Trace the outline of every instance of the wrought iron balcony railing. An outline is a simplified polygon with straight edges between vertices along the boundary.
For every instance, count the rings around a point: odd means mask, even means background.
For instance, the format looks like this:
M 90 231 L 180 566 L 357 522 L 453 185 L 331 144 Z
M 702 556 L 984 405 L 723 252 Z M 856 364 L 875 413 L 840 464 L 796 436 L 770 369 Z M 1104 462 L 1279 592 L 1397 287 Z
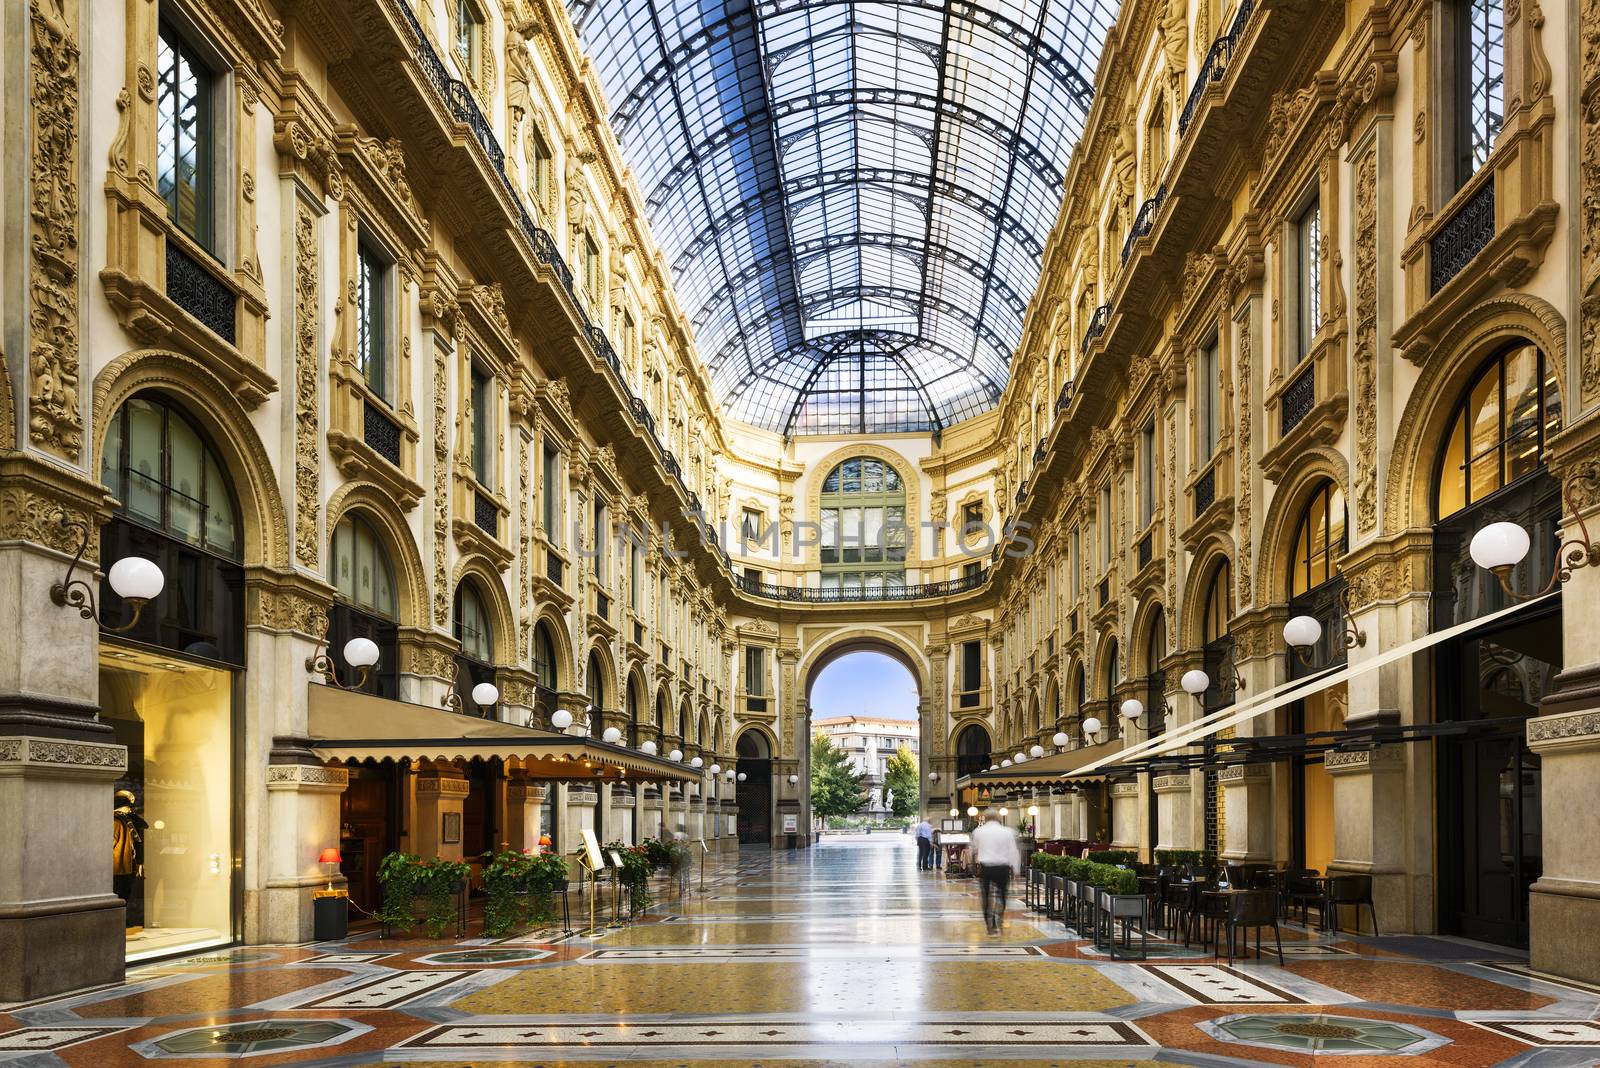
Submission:
M 756 581 L 741 575 L 733 576 L 735 585 L 745 593 L 774 600 L 813 603 L 837 603 L 915 600 L 964 593 L 981 587 L 988 579 L 987 569 L 979 569 L 972 574 L 945 581 L 893 587 L 849 589 L 778 585 Z
M 1142 204 L 1133 225 L 1124 241 L 1121 252 L 1121 261 L 1124 265 L 1129 258 L 1135 242 L 1140 238 L 1148 235 L 1153 228 L 1155 216 L 1165 199 L 1167 192 L 1165 184 L 1161 184 L 1154 195 Z
M 1103 335 L 1108 324 L 1111 309 L 1109 304 L 1103 304 L 1096 308 L 1081 343 L 1080 352 L 1085 353 L 1094 340 Z

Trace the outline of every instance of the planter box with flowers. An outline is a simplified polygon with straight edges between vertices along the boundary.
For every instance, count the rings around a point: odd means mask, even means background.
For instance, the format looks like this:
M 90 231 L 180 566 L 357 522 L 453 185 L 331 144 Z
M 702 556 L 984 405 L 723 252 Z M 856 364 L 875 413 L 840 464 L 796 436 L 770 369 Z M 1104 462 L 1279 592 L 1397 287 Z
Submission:
M 379 866 L 379 880 L 382 891 L 382 903 L 375 915 L 382 925 L 382 936 L 387 937 L 397 929 L 409 934 L 420 922 L 430 938 L 439 938 L 454 921 L 457 937 L 465 937 L 465 902 L 469 869 L 467 863 L 437 858 L 426 860 L 411 854 L 396 852 L 384 856 Z

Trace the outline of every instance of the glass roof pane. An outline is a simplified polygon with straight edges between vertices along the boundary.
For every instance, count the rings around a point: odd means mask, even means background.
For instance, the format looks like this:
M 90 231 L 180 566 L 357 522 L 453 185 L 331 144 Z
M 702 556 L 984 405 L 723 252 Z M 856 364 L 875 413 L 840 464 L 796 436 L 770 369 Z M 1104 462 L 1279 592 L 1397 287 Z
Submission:
M 650 219 L 720 400 L 734 417 L 789 433 L 938 429 L 993 406 L 1003 388 L 1048 231 L 1059 207 L 1066 167 L 1086 114 L 1094 68 L 1116 9 L 1116 0 L 985 0 L 983 4 L 900 0 L 572 0 L 573 18 L 613 108 L 611 121 L 645 196 Z

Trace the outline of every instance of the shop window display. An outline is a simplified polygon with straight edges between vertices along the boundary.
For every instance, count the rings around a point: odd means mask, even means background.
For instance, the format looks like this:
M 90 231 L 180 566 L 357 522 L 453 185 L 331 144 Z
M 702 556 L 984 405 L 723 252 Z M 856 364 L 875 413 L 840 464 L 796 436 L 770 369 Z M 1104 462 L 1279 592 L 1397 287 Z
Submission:
M 112 817 L 106 845 L 113 850 L 114 890 L 126 902 L 127 952 L 130 961 L 233 941 L 232 673 L 205 665 L 176 662 L 162 655 L 106 644 L 100 660 L 101 715 L 128 750 L 128 772 L 115 784 Z

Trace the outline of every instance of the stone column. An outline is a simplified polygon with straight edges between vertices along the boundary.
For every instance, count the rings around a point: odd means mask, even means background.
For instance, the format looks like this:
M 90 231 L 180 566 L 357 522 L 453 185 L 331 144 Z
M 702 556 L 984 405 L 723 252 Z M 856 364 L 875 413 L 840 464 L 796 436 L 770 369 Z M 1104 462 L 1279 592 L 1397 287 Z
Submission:
M 1227 817 L 1224 840 L 1221 844 L 1221 858 L 1228 861 L 1249 862 L 1270 862 L 1273 855 L 1274 822 L 1272 818 L 1273 794 L 1271 768 L 1265 765 L 1238 765 L 1222 769 L 1218 774 L 1218 784 L 1225 797 Z
M 348 785 L 348 769 L 321 765 L 310 752 L 290 746 L 274 747 L 266 775 L 267 807 L 264 829 L 268 835 L 264 859 L 266 880 L 260 893 L 248 895 L 255 907 L 247 912 L 250 942 L 309 938 L 313 928 L 312 892 L 330 880 L 317 860 L 321 850 L 340 841 L 340 797 Z
M 1558 678 L 1561 688 L 1549 704 L 1560 710 L 1563 702 L 1580 706 L 1527 721 L 1528 747 L 1541 757 L 1541 810 L 1543 871 L 1529 892 L 1530 961 L 1534 970 L 1600 983 L 1600 955 L 1595 952 L 1593 937 L 1578 937 L 1580 932 L 1594 932 L 1600 921 L 1600 808 L 1595 803 L 1595 783 L 1600 781 L 1600 667 L 1591 664 L 1580 672 L 1564 672 Z M 1571 601 L 1564 598 L 1564 613 Z
M 125 946 L 123 901 L 112 892 L 112 784 L 127 768 L 127 750 L 115 740 L 110 725 L 99 720 L 98 626 L 75 609 L 52 604 L 51 586 L 63 580 L 82 535 L 57 523 L 63 514 L 97 531 L 100 488 L 35 461 L 12 457 L 0 461 L 0 615 L 7 630 L 0 644 L 0 813 L 0 1001 L 27 1000 L 77 987 L 122 981 Z M 9 426 L 11 396 L 0 380 L 0 426 Z M 95 583 L 92 568 L 75 576 Z
M 546 794 L 545 786 L 527 778 L 525 771 L 512 771 L 506 785 L 506 808 L 505 837 L 509 848 L 515 851 L 537 849 L 542 819 L 542 809 Z
M 1408 886 L 1406 859 L 1408 829 L 1406 747 L 1394 744 L 1367 751 L 1326 753 L 1323 768 L 1333 780 L 1333 856 L 1329 863 L 1329 874 L 1344 872 L 1372 875 L 1374 903 L 1380 930 L 1406 929 Z
M 624 783 L 610 785 L 606 788 L 608 792 L 607 829 L 609 839 L 621 841 L 629 845 L 637 843 L 636 805 L 635 792 L 631 785 Z
M 1184 849 L 1193 847 L 1190 832 L 1192 828 L 1192 782 L 1190 773 L 1156 776 L 1153 785 L 1158 811 L 1157 819 L 1158 841 L 1152 844 L 1152 849 Z
M 1113 784 L 1109 790 L 1112 807 L 1112 846 L 1121 849 L 1138 849 L 1140 845 L 1141 825 L 1141 790 L 1137 782 Z
M 470 784 L 460 769 L 448 764 L 439 764 L 419 771 L 415 781 L 416 813 L 413 836 L 417 854 L 424 859 L 438 858 L 458 861 L 464 859 L 460 828 L 465 800 L 470 790 Z M 451 820 L 457 841 L 445 842 L 444 824 L 448 816 Z
M 647 784 L 639 792 L 641 821 L 640 828 L 640 839 L 651 838 L 664 838 L 663 829 L 663 804 L 661 788 L 655 784 Z

